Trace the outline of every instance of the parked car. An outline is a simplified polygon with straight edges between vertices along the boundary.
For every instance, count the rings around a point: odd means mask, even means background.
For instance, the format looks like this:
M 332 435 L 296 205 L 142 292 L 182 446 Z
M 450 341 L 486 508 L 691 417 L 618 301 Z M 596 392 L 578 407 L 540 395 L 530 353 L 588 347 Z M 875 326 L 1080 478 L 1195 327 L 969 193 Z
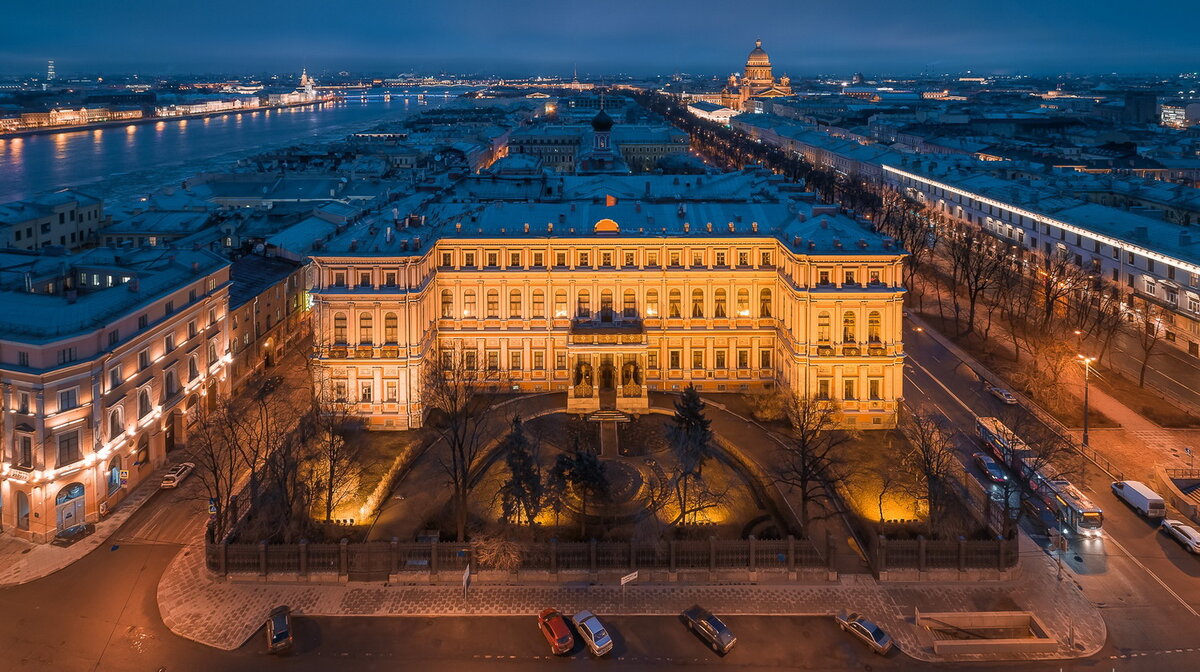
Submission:
M 736 643 L 737 639 L 723 622 L 709 611 L 697 605 L 695 605 L 681 613 L 681 618 L 690 630 L 698 634 L 719 654 L 726 654 Z
M 554 609 L 545 609 L 539 613 L 537 620 L 539 628 L 551 647 L 552 653 L 556 655 L 568 654 L 574 647 L 574 638 L 562 614 Z
M 1200 532 L 1188 525 L 1183 521 L 1172 519 L 1163 519 L 1160 529 L 1165 533 L 1172 537 L 1182 545 L 1191 553 L 1200 554 Z
M 269 613 L 266 624 L 266 632 L 268 652 L 274 654 L 281 653 L 290 649 L 294 643 L 291 619 L 291 609 L 287 606 L 277 606 Z
M 1166 516 L 1165 500 L 1143 483 L 1136 481 L 1116 481 L 1110 485 L 1115 496 L 1125 502 L 1144 516 L 1150 518 L 1162 518 Z
M 603 656 L 612 650 L 613 642 L 609 634 L 599 619 L 587 609 L 575 614 L 572 618 L 572 622 L 589 649 L 595 656 Z
M 981 452 L 975 452 L 972 457 L 983 473 L 988 479 L 996 483 L 1005 483 L 1008 479 L 1008 474 L 998 462 L 990 456 Z
M 273 376 L 264 380 L 257 393 L 260 398 L 265 397 L 273 392 L 283 383 L 283 376 Z
M 188 462 L 184 462 L 171 468 L 164 476 L 160 487 L 165 488 L 175 488 L 195 469 L 195 464 Z
M 1017 398 L 1010 392 L 1006 389 L 993 385 L 987 383 L 987 391 L 1002 402 L 1006 404 L 1014 405 L 1018 403 Z
M 835 617 L 841 629 L 854 635 L 866 643 L 878 654 L 884 655 L 893 647 L 892 638 L 877 625 L 854 612 L 849 613 L 842 611 Z

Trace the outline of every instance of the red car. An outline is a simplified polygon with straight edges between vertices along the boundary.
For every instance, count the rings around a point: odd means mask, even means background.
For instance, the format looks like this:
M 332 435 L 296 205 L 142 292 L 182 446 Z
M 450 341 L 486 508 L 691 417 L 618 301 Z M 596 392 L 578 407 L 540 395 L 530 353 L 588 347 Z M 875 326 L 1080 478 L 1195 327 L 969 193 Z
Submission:
M 563 615 L 554 609 L 546 609 L 538 614 L 538 626 L 544 636 L 551 647 L 552 653 L 556 655 L 568 654 L 574 648 L 574 639 Z

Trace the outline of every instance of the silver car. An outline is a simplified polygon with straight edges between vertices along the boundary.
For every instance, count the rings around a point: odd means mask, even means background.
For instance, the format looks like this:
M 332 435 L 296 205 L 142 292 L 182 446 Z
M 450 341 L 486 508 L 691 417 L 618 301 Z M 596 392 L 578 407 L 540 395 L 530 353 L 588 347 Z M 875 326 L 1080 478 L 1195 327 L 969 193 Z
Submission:
M 175 488 L 194 470 L 195 465 L 189 462 L 185 462 L 171 468 L 164 476 L 160 488 Z
M 610 652 L 613 648 L 613 642 L 609 634 L 599 619 L 589 611 L 584 610 L 575 614 L 572 618 L 572 622 L 589 649 L 595 656 L 602 656 Z
M 1183 521 L 1172 519 L 1163 519 L 1160 529 L 1180 543 L 1188 551 L 1195 554 L 1200 554 L 1200 532 L 1188 525 Z
M 874 650 L 876 654 L 884 655 L 893 647 L 892 638 L 877 625 L 854 612 L 849 613 L 842 611 L 835 617 L 841 629 L 854 635 L 863 641 Z

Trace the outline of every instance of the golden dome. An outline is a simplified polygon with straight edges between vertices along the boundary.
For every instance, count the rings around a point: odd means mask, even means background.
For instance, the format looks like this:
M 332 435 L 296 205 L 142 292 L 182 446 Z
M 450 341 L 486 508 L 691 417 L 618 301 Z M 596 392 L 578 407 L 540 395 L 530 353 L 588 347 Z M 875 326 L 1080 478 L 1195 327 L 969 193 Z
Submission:
M 756 46 L 749 54 L 747 62 L 747 66 L 770 66 L 770 61 L 768 55 L 761 47 L 762 43 L 761 40 L 756 40 Z

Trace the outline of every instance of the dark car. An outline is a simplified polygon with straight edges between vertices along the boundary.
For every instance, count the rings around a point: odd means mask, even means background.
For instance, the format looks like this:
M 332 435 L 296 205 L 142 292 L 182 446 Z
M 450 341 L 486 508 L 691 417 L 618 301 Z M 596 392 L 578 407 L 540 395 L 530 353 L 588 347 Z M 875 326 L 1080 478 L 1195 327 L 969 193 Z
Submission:
M 83 523 L 58 531 L 50 545 L 64 547 L 70 546 L 88 536 L 95 531 L 95 526 L 91 523 Z
M 695 605 L 681 613 L 681 618 L 688 628 L 702 637 L 718 654 L 726 654 L 736 643 L 737 639 L 723 622 L 709 611 L 697 605 Z
M 289 650 L 293 644 L 293 633 L 290 615 L 291 611 L 288 606 L 276 606 L 269 614 L 266 624 L 266 632 L 268 653 L 280 653 Z
M 996 483 L 1003 483 L 1007 482 L 1008 478 L 1007 472 L 1001 467 L 997 461 L 990 456 L 981 452 L 973 453 L 974 460 L 986 477 L 990 480 Z
M 538 614 L 538 627 L 550 645 L 553 654 L 560 655 L 569 653 L 574 647 L 574 639 L 564 616 L 555 609 L 546 609 Z
M 871 647 L 874 652 L 881 655 L 885 654 L 892 648 L 893 644 L 891 637 L 881 629 L 878 625 L 854 612 L 848 613 L 842 611 L 835 617 L 838 624 L 841 629 L 854 635 Z

